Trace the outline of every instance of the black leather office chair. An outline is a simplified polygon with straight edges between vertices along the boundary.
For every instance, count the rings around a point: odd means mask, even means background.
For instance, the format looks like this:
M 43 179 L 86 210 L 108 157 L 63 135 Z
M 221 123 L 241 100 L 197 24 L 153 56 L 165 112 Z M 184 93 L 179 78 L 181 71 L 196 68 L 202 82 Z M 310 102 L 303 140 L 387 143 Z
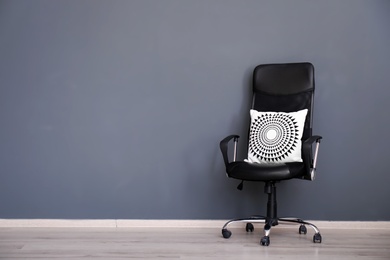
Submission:
M 265 182 L 264 192 L 268 195 L 267 212 L 266 216 L 254 216 L 247 218 L 234 219 L 227 222 L 222 229 L 223 238 L 229 238 L 232 233 L 227 229 L 228 225 L 234 222 L 246 222 L 246 231 L 251 233 L 254 229 L 253 223 L 265 223 L 264 234 L 260 241 L 261 245 L 268 246 L 270 242 L 269 235 L 272 227 L 282 223 L 295 223 L 299 225 L 299 234 L 307 234 L 306 225 L 312 227 L 315 232 L 313 239 L 313 243 L 321 243 L 322 239 L 319 229 L 314 225 L 297 218 L 279 218 L 277 214 L 276 189 L 276 183 L 295 178 L 309 180 L 313 180 L 315 176 L 317 158 L 320 140 L 322 136 L 312 136 L 313 99 L 314 95 L 314 66 L 310 63 L 289 63 L 285 64 L 271 64 L 259 65 L 254 69 L 253 78 L 253 96 L 248 147 L 248 160 L 236 161 L 239 135 L 231 135 L 223 139 L 220 143 L 220 147 L 226 167 L 227 176 L 242 181 L 237 188 L 242 189 L 244 181 Z M 232 154 L 228 152 L 228 146 L 235 149 Z M 233 160 L 229 162 L 229 155 L 233 154 Z M 301 114 L 293 113 L 297 111 Z

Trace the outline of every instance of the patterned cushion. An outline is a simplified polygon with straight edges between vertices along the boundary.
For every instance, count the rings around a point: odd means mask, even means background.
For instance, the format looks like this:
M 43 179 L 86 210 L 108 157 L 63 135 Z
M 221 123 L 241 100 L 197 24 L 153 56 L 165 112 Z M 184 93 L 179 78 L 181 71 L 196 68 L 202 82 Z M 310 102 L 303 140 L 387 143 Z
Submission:
M 245 161 L 256 163 L 275 163 L 298 162 L 302 162 L 301 153 L 301 140 L 306 117 L 308 110 L 304 109 L 296 112 L 287 113 L 281 112 L 261 112 L 254 110 L 250 110 L 251 122 L 249 140 L 248 159 Z

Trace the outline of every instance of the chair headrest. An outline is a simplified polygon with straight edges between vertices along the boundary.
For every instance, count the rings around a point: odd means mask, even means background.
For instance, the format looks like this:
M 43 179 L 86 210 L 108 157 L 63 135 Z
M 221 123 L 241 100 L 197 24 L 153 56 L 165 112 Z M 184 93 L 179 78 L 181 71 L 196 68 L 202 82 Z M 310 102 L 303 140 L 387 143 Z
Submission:
M 295 94 L 312 90 L 314 90 L 314 66 L 308 62 L 304 62 L 300 63 L 269 64 L 258 65 L 254 70 L 253 77 L 253 92 L 262 92 L 275 95 L 286 95 Z

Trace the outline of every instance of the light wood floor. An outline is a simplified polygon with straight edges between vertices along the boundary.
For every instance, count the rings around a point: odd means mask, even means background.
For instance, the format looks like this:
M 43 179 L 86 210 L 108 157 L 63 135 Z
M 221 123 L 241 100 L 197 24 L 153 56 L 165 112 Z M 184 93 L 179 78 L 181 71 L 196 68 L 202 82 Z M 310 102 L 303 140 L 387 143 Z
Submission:
M 259 226 L 255 226 L 255 233 L 247 233 L 242 229 L 234 228 L 232 237 L 228 239 L 221 238 L 221 228 L 88 228 L 0 228 L 0 259 L 207 259 L 307 259 L 355 259 L 390 259 L 390 229 L 368 229 L 344 229 L 340 230 L 328 229 L 320 230 L 324 241 L 320 244 L 314 244 L 312 240 L 313 232 L 310 228 L 307 235 L 299 235 L 296 228 L 277 226 L 271 232 L 271 243 L 269 247 L 260 246 L 259 241 L 262 234 Z

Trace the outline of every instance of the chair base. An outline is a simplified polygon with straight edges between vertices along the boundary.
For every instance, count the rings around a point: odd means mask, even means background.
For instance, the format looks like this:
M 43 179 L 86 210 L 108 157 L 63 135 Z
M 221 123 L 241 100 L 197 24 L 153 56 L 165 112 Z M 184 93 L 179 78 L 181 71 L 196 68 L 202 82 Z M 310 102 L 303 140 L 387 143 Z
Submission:
M 298 218 L 278 218 L 277 214 L 276 191 L 275 182 L 266 182 L 264 192 L 268 194 L 267 212 L 267 216 L 254 216 L 246 218 L 233 219 L 225 223 L 222 229 L 222 234 L 225 239 L 230 238 L 231 234 L 231 231 L 227 229 L 227 226 L 232 223 L 237 222 L 247 223 L 246 226 L 246 232 L 253 232 L 254 228 L 252 223 L 264 223 L 264 236 L 260 239 L 260 244 L 264 246 L 269 246 L 270 242 L 270 238 L 269 237 L 272 227 L 284 222 L 286 223 L 299 224 L 299 234 L 306 234 L 307 230 L 306 225 L 314 229 L 315 233 L 313 237 L 313 243 L 322 243 L 322 238 L 319 229 L 313 224 Z
M 231 231 L 227 229 L 227 226 L 232 223 L 242 222 L 243 223 L 247 223 L 245 228 L 247 232 L 253 232 L 254 228 L 252 223 L 264 223 L 264 236 L 260 239 L 260 244 L 264 246 L 269 246 L 270 242 L 270 238 L 269 238 L 272 227 L 283 223 L 284 222 L 288 224 L 292 223 L 300 225 L 298 230 L 299 234 L 307 234 L 307 230 L 306 226 L 310 226 L 314 231 L 315 233 L 313 237 L 313 243 L 322 243 L 322 237 L 318 228 L 313 224 L 302 220 L 298 218 L 280 218 L 267 220 L 267 218 L 263 216 L 251 216 L 253 217 L 237 219 L 233 219 L 225 223 L 222 229 L 222 234 L 224 238 L 230 238 L 231 234 Z

